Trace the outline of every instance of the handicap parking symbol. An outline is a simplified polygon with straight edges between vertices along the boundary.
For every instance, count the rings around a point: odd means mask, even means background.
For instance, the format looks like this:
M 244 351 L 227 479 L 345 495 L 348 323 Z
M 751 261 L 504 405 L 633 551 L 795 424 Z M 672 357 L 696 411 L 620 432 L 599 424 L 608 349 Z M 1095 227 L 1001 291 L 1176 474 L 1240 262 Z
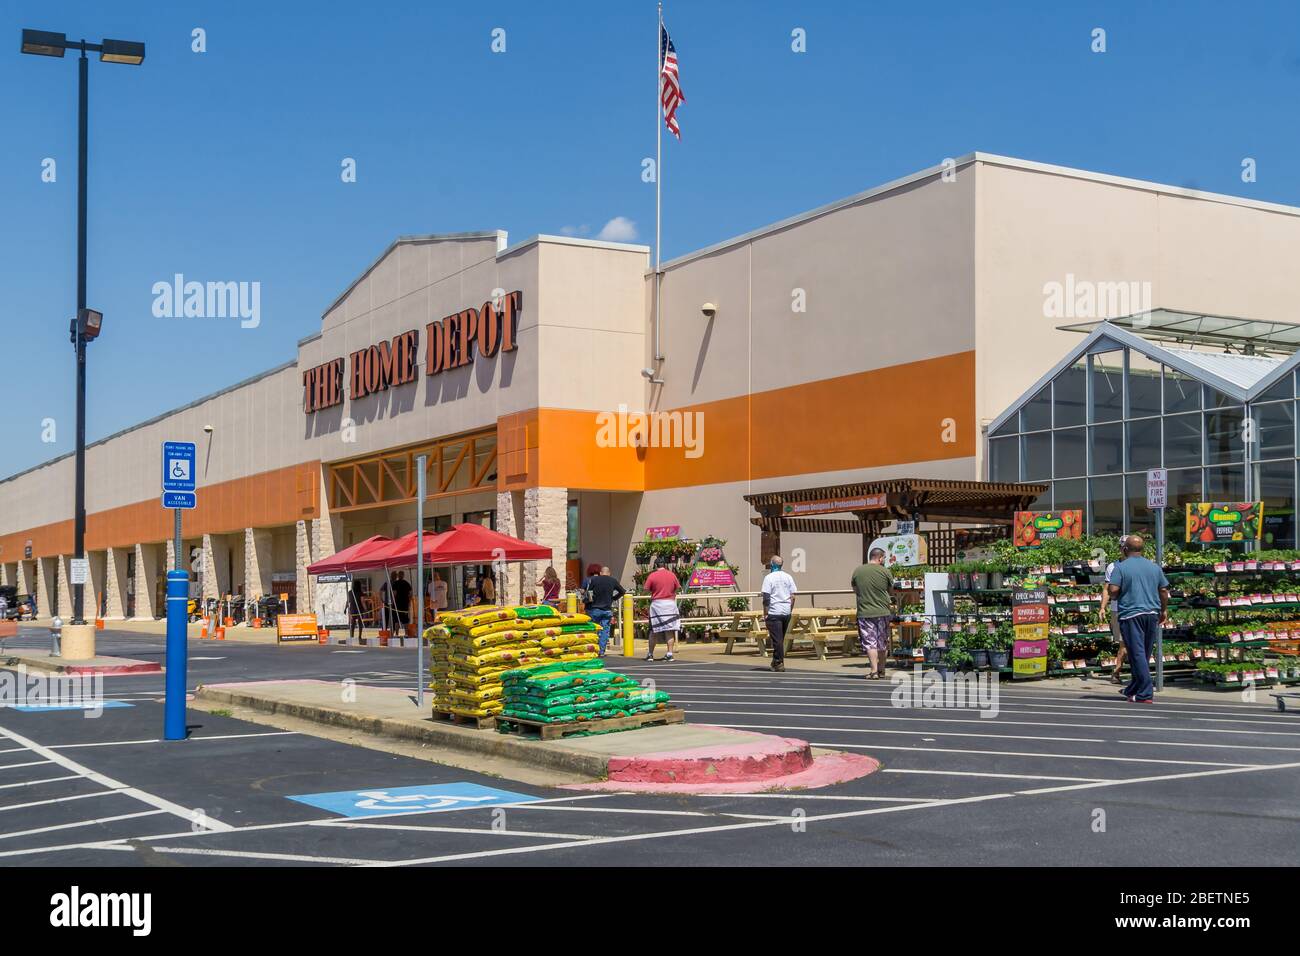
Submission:
M 452 784 L 369 789 L 288 796 L 289 799 L 348 817 L 354 818 L 388 814 L 442 812 L 470 807 L 491 807 L 506 804 L 534 802 L 542 798 L 526 794 L 501 790 L 465 782 Z

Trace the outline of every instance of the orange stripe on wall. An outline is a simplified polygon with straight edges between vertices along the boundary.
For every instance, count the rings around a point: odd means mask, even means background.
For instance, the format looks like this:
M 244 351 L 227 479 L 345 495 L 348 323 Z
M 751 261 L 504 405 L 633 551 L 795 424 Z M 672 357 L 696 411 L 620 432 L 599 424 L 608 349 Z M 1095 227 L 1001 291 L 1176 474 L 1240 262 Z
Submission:
M 969 351 L 672 410 L 660 422 L 660 436 L 692 440 L 700 454 L 686 447 L 653 447 L 641 449 L 599 440 L 608 437 L 612 413 L 551 409 L 537 410 L 538 468 L 530 470 L 527 484 L 597 490 L 640 491 L 969 457 L 975 454 L 975 352 Z
M 232 533 L 251 527 L 269 527 L 289 524 L 319 516 L 318 493 L 320 465 L 318 460 L 198 488 L 198 507 L 183 515 L 183 533 L 187 539 L 205 534 Z M 87 515 L 86 542 L 87 551 L 170 540 L 174 531 L 172 512 L 161 507 L 160 497 Z M 23 559 L 26 540 L 32 540 L 32 558 L 73 553 L 74 521 L 68 520 L 0 536 L 0 561 L 13 562 Z

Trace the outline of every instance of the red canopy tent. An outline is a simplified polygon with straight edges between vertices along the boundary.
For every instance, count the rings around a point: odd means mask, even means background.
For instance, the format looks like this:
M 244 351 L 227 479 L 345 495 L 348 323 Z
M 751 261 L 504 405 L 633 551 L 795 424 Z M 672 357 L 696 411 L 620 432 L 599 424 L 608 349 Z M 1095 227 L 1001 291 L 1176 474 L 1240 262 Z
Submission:
M 430 563 L 445 564 L 485 564 L 499 562 L 546 560 L 552 557 L 552 549 L 516 538 L 473 523 L 462 523 L 439 535 Z
M 330 556 L 308 566 L 307 572 L 314 575 L 348 572 L 374 566 L 364 562 L 383 547 L 392 543 L 392 539 L 382 535 L 376 535 L 352 545 Z
M 354 566 L 357 570 L 387 569 L 409 567 L 417 565 L 417 532 L 411 532 L 399 538 L 387 540 L 369 552 L 364 559 Z M 438 541 L 449 532 L 437 533 L 425 532 L 423 536 L 424 564 L 431 564 L 435 562 L 434 549 Z

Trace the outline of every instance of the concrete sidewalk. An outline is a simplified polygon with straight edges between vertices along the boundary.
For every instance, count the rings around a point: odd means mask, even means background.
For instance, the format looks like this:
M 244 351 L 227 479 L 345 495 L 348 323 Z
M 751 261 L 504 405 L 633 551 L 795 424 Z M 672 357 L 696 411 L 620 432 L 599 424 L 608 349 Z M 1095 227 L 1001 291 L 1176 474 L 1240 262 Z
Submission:
M 878 769 L 877 761 L 858 755 L 816 752 L 804 741 L 718 727 L 677 724 L 545 741 L 432 719 L 429 707 L 418 708 L 413 691 L 351 683 L 310 680 L 289 680 L 200 685 L 195 694 L 196 704 L 227 704 L 262 713 L 292 717 L 326 727 L 347 728 L 394 741 L 417 742 L 457 754 L 502 760 L 573 776 L 589 782 L 607 781 L 616 789 L 683 793 L 746 792 L 758 789 L 823 786 L 859 777 Z

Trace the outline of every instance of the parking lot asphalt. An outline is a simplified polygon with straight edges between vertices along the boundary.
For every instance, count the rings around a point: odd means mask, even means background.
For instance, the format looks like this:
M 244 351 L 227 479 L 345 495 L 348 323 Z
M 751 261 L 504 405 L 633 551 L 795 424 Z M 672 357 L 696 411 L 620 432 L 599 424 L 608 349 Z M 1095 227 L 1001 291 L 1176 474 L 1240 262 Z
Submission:
M 121 702 L 92 720 L 77 710 L 0 710 L 0 866 L 397 865 L 1045 865 L 1296 865 L 1300 857 L 1294 838 L 1300 782 L 1300 720 L 1231 699 L 1132 705 L 1108 689 L 1074 694 L 1005 684 L 998 688 L 995 717 L 974 708 L 899 706 L 893 683 L 794 671 L 774 675 L 757 657 L 734 664 L 658 662 L 612 657 L 608 666 L 654 682 L 689 712 L 689 721 L 797 737 L 820 747 L 869 754 L 882 761 L 882 770 L 855 781 L 814 791 L 707 796 L 594 794 L 534 785 L 190 709 L 190 740 L 161 742 L 163 678 L 160 674 L 105 677 L 104 697 Z M 414 688 L 414 650 L 242 645 L 191 641 L 188 684 L 305 677 Z M 101 640 L 101 653 L 162 661 L 163 639 L 119 631 Z M 29 629 L 6 645 L 42 646 L 48 635 Z

